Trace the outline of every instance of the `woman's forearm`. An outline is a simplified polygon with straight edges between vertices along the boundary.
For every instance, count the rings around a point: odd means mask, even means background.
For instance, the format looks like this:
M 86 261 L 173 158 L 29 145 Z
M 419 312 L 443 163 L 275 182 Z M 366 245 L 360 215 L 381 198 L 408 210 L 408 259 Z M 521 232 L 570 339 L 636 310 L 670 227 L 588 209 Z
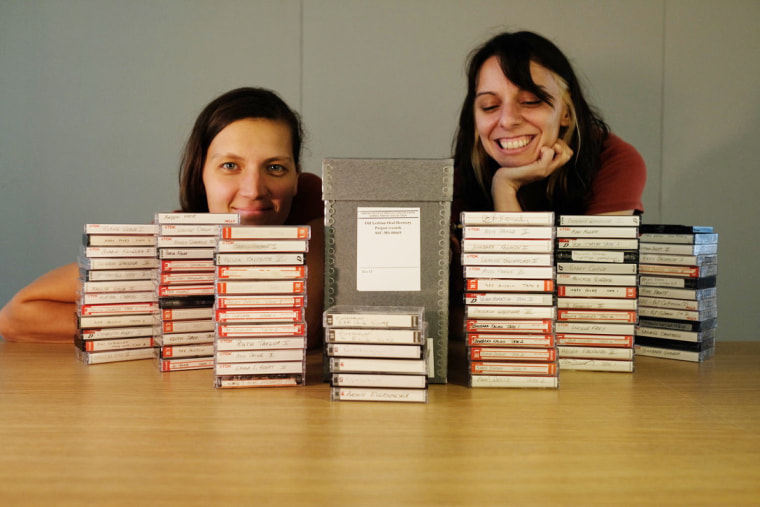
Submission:
M 78 285 L 78 267 L 74 263 L 50 271 L 19 291 L 0 311 L 0 335 L 8 341 L 43 343 L 72 343 L 77 329 L 75 313 L 76 309 L 76 293 Z

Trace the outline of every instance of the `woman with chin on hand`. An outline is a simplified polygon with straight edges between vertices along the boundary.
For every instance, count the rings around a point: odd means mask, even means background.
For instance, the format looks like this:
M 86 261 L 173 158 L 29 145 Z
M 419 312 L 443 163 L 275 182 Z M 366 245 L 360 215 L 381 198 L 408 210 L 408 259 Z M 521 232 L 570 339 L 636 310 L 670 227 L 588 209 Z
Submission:
M 468 91 L 462 107 L 454 145 L 455 187 L 453 218 L 458 221 L 460 211 L 553 211 L 558 214 L 630 214 L 643 212 L 641 200 L 646 178 L 646 169 L 642 158 L 634 148 L 612 133 L 608 126 L 588 103 L 568 59 L 553 43 L 541 36 L 530 32 L 516 32 L 497 35 L 475 50 L 468 61 L 467 74 Z
M 506 32 L 495 36 L 471 52 L 467 67 L 467 94 L 463 103 L 454 143 L 454 196 L 452 206 L 453 237 L 452 242 L 452 309 L 461 306 L 462 284 L 458 228 L 461 211 L 553 211 L 556 215 L 585 214 L 639 214 L 643 212 L 642 195 L 646 179 L 646 168 L 642 158 L 635 148 L 611 132 L 609 126 L 586 100 L 571 64 L 558 47 L 544 37 L 531 32 Z M 461 332 L 456 318 L 452 318 L 452 333 Z

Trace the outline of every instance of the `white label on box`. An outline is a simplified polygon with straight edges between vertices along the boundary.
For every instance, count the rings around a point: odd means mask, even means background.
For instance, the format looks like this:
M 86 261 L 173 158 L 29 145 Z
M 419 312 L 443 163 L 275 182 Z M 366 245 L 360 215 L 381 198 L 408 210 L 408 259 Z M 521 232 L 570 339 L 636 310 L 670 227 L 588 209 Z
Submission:
M 420 208 L 357 208 L 357 291 L 421 291 L 421 261 Z

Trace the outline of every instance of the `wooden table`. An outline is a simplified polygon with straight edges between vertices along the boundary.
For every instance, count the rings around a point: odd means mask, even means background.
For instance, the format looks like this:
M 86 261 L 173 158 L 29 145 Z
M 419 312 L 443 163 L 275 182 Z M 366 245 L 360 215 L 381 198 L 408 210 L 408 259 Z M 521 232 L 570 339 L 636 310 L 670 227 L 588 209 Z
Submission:
M 715 358 L 701 364 L 639 357 L 635 374 L 563 371 L 560 390 L 470 389 L 464 386 L 460 350 L 453 344 L 450 384 L 429 386 L 429 404 L 329 402 L 328 386 L 320 381 L 319 353 L 310 354 L 310 385 L 297 388 L 214 390 L 212 370 L 160 374 L 151 360 L 88 366 L 76 361 L 72 346 L 41 346 L 0 342 L 0 505 L 175 505 L 252 505 L 269 502 L 278 505 L 567 505 L 760 504 L 760 342 L 719 343 Z

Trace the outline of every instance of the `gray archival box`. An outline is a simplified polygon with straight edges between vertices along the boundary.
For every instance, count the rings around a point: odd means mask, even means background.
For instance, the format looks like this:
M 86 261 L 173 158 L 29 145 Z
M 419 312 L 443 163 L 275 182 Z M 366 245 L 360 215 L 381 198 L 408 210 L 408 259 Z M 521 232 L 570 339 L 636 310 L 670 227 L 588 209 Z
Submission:
M 325 203 L 325 308 L 338 305 L 401 306 L 424 306 L 433 360 L 429 382 L 443 383 L 447 382 L 448 336 L 450 209 L 453 192 L 453 159 L 343 159 L 331 158 L 323 161 L 323 196 Z

